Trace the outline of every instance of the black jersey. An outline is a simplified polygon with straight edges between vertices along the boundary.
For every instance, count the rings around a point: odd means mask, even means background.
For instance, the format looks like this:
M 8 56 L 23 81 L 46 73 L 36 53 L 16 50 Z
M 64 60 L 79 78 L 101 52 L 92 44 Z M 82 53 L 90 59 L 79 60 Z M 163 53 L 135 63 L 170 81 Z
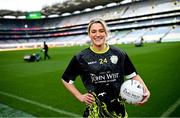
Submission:
M 88 48 L 84 50 L 78 54 L 74 56 L 69 64 L 62 77 L 66 82 L 71 83 L 75 80 L 78 75 L 80 75 L 84 85 L 89 92 L 94 92 L 98 95 L 104 92 L 111 95 L 113 97 L 109 99 L 112 99 L 119 96 L 119 91 L 120 87 L 124 80 L 124 76 L 129 76 L 129 77 L 133 76 L 136 72 L 136 71 L 127 54 L 121 49 L 117 48 L 113 46 L 109 46 L 108 50 L 106 52 L 102 53 L 98 53 L 94 52 L 91 48 Z

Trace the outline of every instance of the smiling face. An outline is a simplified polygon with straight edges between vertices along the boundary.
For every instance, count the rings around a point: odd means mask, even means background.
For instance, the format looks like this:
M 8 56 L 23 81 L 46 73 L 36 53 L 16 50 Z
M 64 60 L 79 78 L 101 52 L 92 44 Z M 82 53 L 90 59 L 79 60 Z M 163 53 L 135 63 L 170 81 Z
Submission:
M 92 43 L 92 46 L 97 49 L 100 49 L 105 47 L 107 35 L 107 32 L 105 24 L 104 24 L 101 22 L 94 22 L 90 24 L 88 29 L 88 33 Z

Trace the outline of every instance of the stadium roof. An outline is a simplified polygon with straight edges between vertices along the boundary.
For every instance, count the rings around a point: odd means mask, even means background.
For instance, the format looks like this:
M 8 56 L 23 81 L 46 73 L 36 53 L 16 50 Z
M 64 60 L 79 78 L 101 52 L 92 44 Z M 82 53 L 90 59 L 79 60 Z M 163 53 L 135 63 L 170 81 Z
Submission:
M 47 6 L 41 9 L 40 12 L 43 16 L 47 17 L 53 15 L 57 16 L 55 15 L 62 16 L 60 15 L 67 13 L 65 14 L 69 13 L 71 14 L 72 13 L 76 13 L 90 9 L 91 11 L 91 9 L 95 9 L 102 8 L 102 6 L 107 6 L 108 4 L 115 3 L 119 3 L 123 1 L 124 0 L 68 0 L 61 3 L 58 3 L 54 4 L 51 6 Z M 5 17 L 10 18 L 8 17 L 17 18 L 22 18 L 20 17 L 24 18 L 27 14 L 28 12 L 19 11 L 5 10 L 0 10 L 0 18 L 7 18 Z
M 97 6 L 102 6 L 115 2 L 119 2 L 123 0 L 72 0 L 70 1 L 66 1 L 60 4 L 57 4 L 59 3 L 53 5 L 50 7 L 46 7 L 42 9 L 42 13 L 45 15 L 49 15 L 55 13 L 56 13 L 60 14 L 68 12 L 71 13 L 75 11 L 81 11 L 86 9 L 87 8 L 93 8 Z

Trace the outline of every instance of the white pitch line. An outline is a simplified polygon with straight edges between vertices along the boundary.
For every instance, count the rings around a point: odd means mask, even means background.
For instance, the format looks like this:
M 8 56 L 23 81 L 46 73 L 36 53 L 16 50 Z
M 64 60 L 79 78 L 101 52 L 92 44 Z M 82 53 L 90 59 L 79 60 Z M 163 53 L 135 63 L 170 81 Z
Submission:
M 0 95 L 1 94 L 5 96 L 11 97 L 19 100 L 25 102 L 38 106 L 52 111 L 58 112 L 58 113 L 67 115 L 73 117 L 82 117 L 80 115 L 66 111 L 60 109 L 54 108 L 51 106 L 47 105 L 34 101 L 21 97 L 8 93 L 0 91 Z
M 162 114 L 161 117 L 168 117 L 172 112 L 176 110 L 176 109 L 180 104 L 180 97 L 174 104 L 169 107 L 169 109 Z

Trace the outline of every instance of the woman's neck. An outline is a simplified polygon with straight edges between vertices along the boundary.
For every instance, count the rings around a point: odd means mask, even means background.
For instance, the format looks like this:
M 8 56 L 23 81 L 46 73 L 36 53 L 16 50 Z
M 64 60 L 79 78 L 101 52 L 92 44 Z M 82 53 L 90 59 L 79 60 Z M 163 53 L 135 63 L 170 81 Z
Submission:
M 98 53 L 105 53 L 109 48 L 110 47 L 106 44 L 99 46 L 93 45 L 90 47 L 93 52 Z
M 105 44 L 101 45 L 97 45 L 99 46 L 93 45 L 92 44 L 92 48 L 97 51 L 102 51 L 108 46 Z

